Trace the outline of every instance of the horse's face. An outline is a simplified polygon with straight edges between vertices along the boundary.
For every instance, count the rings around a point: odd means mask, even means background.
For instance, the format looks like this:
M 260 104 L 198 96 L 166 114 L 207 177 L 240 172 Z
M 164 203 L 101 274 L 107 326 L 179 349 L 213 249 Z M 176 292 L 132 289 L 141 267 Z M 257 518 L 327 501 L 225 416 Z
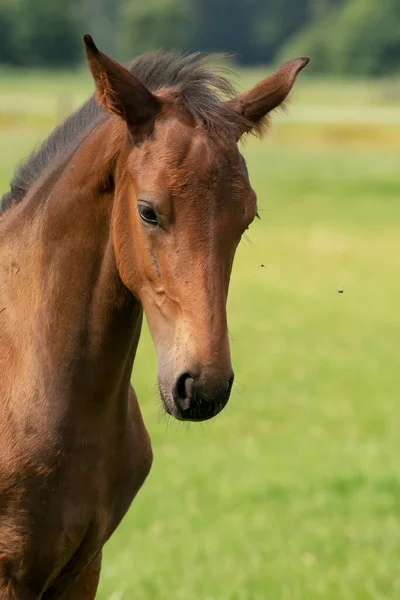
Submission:
M 228 401 L 233 381 L 227 325 L 226 306 L 230 275 L 235 252 L 242 235 L 256 216 L 256 196 L 250 185 L 244 161 L 237 147 L 237 130 L 219 137 L 184 111 L 180 105 L 165 97 L 155 97 L 127 71 L 100 53 L 89 39 L 87 43 L 88 58 L 97 86 L 98 97 L 105 107 L 123 117 L 127 123 L 130 140 L 119 162 L 113 225 L 114 245 L 117 265 L 122 281 L 142 303 L 157 352 L 159 386 L 165 410 L 177 418 L 187 420 L 203 420 L 215 416 Z M 278 105 L 287 94 L 299 68 L 290 70 L 291 79 L 280 94 L 275 79 L 272 91 L 274 98 L 268 103 L 258 87 L 239 98 L 231 109 L 243 112 L 243 123 L 256 123 L 272 108 Z M 129 98 L 123 97 L 128 88 L 130 92 Z M 133 96 L 137 102 L 132 109 Z
M 256 215 L 256 197 L 250 186 L 245 165 L 233 136 L 230 142 L 220 142 L 203 129 L 173 115 L 157 121 L 153 135 L 139 147 L 132 147 L 127 164 L 128 182 L 125 195 L 121 197 L 120 217 L 115 237 L 118 265 L 123 281 L 142 302 L 157 351 L 159 371 L 159 387 L 165 409 L 177 418 L 199 420 L 212 417 L 224 407 L 228 399 L 233 381 L 226 317 L 226 304 L 230 275 L 236 248 L 243 233 Z

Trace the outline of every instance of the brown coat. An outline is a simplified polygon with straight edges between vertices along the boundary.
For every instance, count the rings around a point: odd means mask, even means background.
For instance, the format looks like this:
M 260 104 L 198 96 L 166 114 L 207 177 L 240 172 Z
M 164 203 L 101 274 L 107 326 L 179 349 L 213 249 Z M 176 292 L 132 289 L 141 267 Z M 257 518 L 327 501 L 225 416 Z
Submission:
M 177 418 L 197 420 L 213 417 L 227 402 L 233 381 L 226 320 L 226 300 L 234 253 L 241 236 L 256 214 L 256 199 L 236 143 L 241 134 L 260 124 L 264 116 L 284 100 L 305 60 L 293 60 L 255 88 L 225 104 L 209 91 L 205 77 L 201 88 L 201 68 L 181 62 L 181 83 L 159 85 L 155 94 L 130 72 L 99 52 L 88 35 L 85 39 L 88 61 L 96 83 L 98 103 L 114 116 L 107 118 L 95 110 L 91 126 L 87 122 L 73 144 L 63 144 L 35 170 L 35 179 L 8 196 L 10 206 L 0 220 L 0 600 L 93 600 L 99 579 L 102 547 L 118 525 L 149 472 L 152 461 L 151 447 L 130 378 L 141 329 L 143 306 L 158 353 L 160 393 L 165 409 Z

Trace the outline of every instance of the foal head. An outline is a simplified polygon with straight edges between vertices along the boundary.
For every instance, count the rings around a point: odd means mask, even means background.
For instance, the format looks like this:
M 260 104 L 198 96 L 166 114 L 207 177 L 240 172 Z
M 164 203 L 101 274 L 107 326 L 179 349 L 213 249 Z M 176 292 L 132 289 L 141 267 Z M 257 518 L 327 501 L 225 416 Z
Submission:
M 124 130 L 124 140 L 116 168 L 113 219 L 114 251 L 119 274 L 124 284 L 142 303 L 157 352 L 159 389 L 165 410 L 176 418 L 184 420 L 205 420 L 217 414 L 228 401 L 233 381 L 227 325 L 226 305 L 231 268 L 238 242 L 257 214 L 256 196 L 251 187 L 244 161 L 236 144 L 243 134 L 261 126 L 269 112 L 281 104 L 288 94 L 298 73 L 309 61 L 304 58 L 294 59 L 244 94 L 224 102 L 207 88 L 183 92 L 178 84 L 152 92 L 129 71 L 99 51 L 90 36 L 85 36 L 87 59 L 95 81 L 98 101 L 106 111 L 118 116 Z

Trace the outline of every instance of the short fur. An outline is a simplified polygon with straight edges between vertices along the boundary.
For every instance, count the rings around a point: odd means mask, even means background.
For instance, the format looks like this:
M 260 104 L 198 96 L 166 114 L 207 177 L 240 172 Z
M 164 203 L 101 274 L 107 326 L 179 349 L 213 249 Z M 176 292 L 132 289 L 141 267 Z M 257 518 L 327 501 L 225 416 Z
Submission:
M 136 59 L 128 70 L 97 50 L 90 36 L 85 36 L 87 60 L 96 84 L 96 99 L 113 117 L 101 112 L 93 97 L 58 128 L 15 174 L 0 225 L 0 600 L 94 600 L 100 573 L 102 547 L 118 526 L 153 465 L 151 444 L 130 379 L 145 313 L 157 354 L 159 391 L 165 411 L 179 420 L 201 421 L 215 417 L 227 404 L 233 383 L 226 309 L 231 271 L 238 242 L 257 214 L 257 200 L 236 140 L 252 126 L 257 128 L 269 111 L 285 100 L 304 59 L 292 61 L 249 91 L 225 104 L 218 94 L 232 95 L 230 84 L 192 56 L 152 54 Z
M 248 125 L 248 121 L 221 100 L 235 97 L 235 89 L 229 80 L 209 64 L 218 56 L 203 56 L 199 53 L 185 54 L 174 52 L 163 53 L 159 51 L 146 53 L 134 59 L 129 66 L 130 72 L 153 93 L 166 89 L 177 95 L 190 115 L 200 120 L 209 128 L 218 131 L 220 135 L 236 126 L 240 129 Z M 48 166 L 59 157 L 60 153 L 71 151 L 90 130 L 98 124 L 100 120 L 108 118 L 96 102 L 94 95 L 55 129 L 45 141 L 17 168 L 10 185 L 10 190 L 3 196 L 0 208 L 0 214 L 10 208 L 13 203 L 19 203 L 25 196 L 30 187 L 41 175 Z

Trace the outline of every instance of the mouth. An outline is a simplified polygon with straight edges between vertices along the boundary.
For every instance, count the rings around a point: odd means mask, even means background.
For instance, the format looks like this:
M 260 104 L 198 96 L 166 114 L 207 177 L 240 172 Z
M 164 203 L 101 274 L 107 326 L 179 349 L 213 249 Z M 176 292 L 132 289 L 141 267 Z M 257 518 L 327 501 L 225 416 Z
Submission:
M 160 394 L 163 407 L 166 413 L 180 421 L 200 422 L 210 420 L 219 414 L 227 404 L 229 396 L 225 399 L 221 401 L 213 401 L 197 399 L 191 402 L 187 408 L 180 408 L 175 402 L 172 396 L 164 394 L 160 388 Z

